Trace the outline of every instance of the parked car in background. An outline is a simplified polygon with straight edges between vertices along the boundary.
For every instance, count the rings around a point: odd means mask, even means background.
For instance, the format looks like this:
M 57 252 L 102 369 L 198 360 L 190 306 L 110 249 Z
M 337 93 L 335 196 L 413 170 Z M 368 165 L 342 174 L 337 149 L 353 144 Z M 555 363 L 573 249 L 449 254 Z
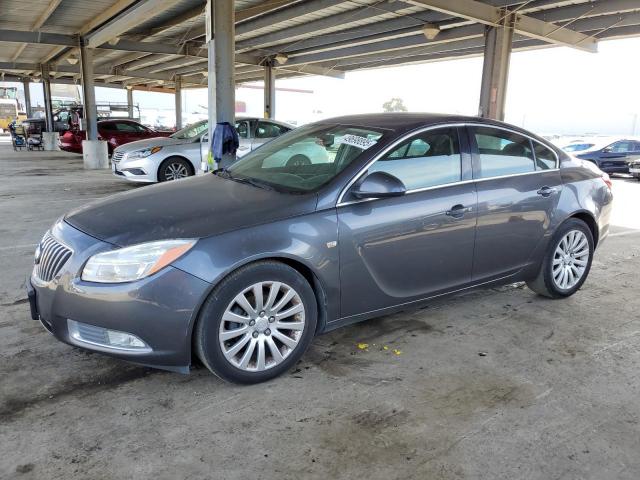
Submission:
M 155 138 L 133 142 L 117 148 L 112 157 L 112 170 L 115 175 L 134 182 L 152 183 L 173 180 L 195 175 L 200 168 L 201 162 L 207 160 L 209 147 L 208 134 L 208 121 L 204 120 L 179 130 L 167 138 Z M 238 118 L 235 124 L 239 137 L 239 146 L 236 157 L 240 158 L 259 146 L 291 130 L 293 126 L 280 122 L 255 118 Z
M 624 174 L 629 173 L 629 163 L 640 158 L 640 140 L 620 138 L 616 140 L 609 140 L 605 142 L 597 144 L 590 148 L 583 151 L 579 151 L 574 154 L 577 158 L 589 161 L 597 165 L 603 171 L 607 173 L 619 173 Z
M 154 130 L 147 127 L 136 121 L 127 119 L 111 119 L 97 121 L 99 138 L 107 142 L 109 156 L 119 146 L 127 144 L 138 140 L 145 139 L 168 136 L 172 132 L 163 132 Z M 82 153 L 82 140 L 86 139 L 86 131 L 73 128 L 60 135 L 59 142 L 59 146 L 61 150 L 77 153 Z
M 572 153 L 584 151 L 589 149 L 595 146 L 595 143 L 590 142 L 576 141 L 561 148 L 568 153 Z
M 572 158 L 546 141 L 522 129 L 492 120 L 458 116 L 418 114 L 375 114 L 335 118 L 303 126 L 268 143 L 228 167 L 206 175 L 119 194 L 77 209 L 55 223 L 40 242 L 28 287 L 32 316 L 60 341 L 134 362 L 187 373 L 194 357 L 223 379 L 250 384 L 271 379 L 294 366 L 317 334 L 374 317 L 420 306 L 434 298 L 475 288 L 525 281 L 533 291 L 553 299 L 575 295 L 588 277 L 595 250 L 607 236 L 613 199 L 608 175 L 586 162 Z M 284 158 L 310 144 L 320 147 L 308 163 L 271 161 L 273 157 Z

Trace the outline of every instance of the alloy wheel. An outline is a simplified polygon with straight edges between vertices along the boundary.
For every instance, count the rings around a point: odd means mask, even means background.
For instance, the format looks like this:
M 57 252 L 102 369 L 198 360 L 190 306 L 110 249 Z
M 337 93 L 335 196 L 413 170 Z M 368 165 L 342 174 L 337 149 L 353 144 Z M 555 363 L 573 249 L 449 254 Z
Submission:
M 174 163 L 169 163 L 165 169 L 165 177 L 167 181 L 188 177 L 189 173 L 186 166 L 181 163 L 176 162 Z
M 552 267 L 552 277 L 555 284 L 559 289 L 568 290 L 574 287 L 583 277 L 588 264 L 590 252 L 590 246 L 586 236 L 581 230 L 570 230 L 559 242 L 554 252 Z
M 233 365 L 241 370 L 254 372 L 267 370 L 281 363 L 293 352 L 300 342 L 305 326 L 305 309 L 299 293 L 285 283 L 273 281 L 257 282 L 236 295 L 225 310 L 219 329 L 219 342 L 225 358 Z

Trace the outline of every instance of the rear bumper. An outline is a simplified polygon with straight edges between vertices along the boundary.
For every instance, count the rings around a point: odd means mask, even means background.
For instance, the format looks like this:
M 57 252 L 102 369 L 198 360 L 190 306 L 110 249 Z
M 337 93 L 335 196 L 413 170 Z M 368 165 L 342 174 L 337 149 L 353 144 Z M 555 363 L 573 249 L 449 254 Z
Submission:
M 197 312 L 209 289 L 208 283 L 174 267 L 167 267 L 156 274 L 136 282 L 117 284 L 98 284 L 81 280 L 79 273 L 89 256 L 114 247 L 89 237 L 64 223 L 55 236 L 64 235 L 63 241 L 73 249 L 73 255 L 51 282 L 41 282 L 33 273 L 26 284 L 33 318 L 38 320 L 60 341 L 89 350 L 148 366 L 187 373 L 191 362 L 191 331 Z M 75 335 L 73 327 L 75 321 L 98 330 L 107 330 L 132 334 L 145 342 L 149 349 L 131 350 L 90 343 Z

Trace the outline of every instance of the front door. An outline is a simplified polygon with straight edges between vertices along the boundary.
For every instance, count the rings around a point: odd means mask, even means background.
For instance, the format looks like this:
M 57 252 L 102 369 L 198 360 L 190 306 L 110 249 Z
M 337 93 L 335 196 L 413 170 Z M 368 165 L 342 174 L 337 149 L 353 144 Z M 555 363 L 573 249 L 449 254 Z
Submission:
M 636 148 L 636 142 L 631 140 L 621 140 L 610 145 L 601 151 L 599 166 L 605 171 L 612 173 L 628 173 L 628 162 L 639 156 L 640 152 L 635 152 Z
M 473 158 L 478 200 L 478 212 L 473 277 L 474 283 L 510 275 L 528 264 L 536 248 L 546 233 L 559 198 L 562 184 L 555 153 L 541 143 L 510 131 L 491 127 L 470 127 L 468 131 L 474 153 Z
M 468 181 L 471 177 L 469 156 L 461 154 L 458 128 L 441 128 L 416 134 L 393 149 L 370 167 L 367 173 L 383 171 L 395 176 L 405 184 L 407 191 L 405 196 L 359 201 L 348 193 L 338 207 L 340 261 L 341 265 L 341 316 L 347 317 L 418 300 L 468 284 L 471 278 L 476 217 L 476 194 L 473 182 Z

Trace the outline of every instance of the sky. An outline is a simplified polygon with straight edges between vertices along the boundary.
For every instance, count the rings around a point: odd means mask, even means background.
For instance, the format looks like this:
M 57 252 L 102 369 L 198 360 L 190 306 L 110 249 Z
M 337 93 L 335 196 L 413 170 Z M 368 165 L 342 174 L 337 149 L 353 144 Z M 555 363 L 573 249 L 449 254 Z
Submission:
M 507 96 L 506 121 L 540 134 L 580 135 L 590 133 L 618 135 L 640 134 L 640 61 L 640 38 L 600 41 L 598 54 L 594 54 L 563 47 L 517 52 L 512 55 Z M 308 90 L 313 93 L 296 93 L 280 90 L 276 91 L 276 119 L 298 124 L 345 114 L 381 112 L 383 103 L 395 97 L 401 98 L 409 111 L 453 113 L 473 115 L 477 114 L 482 67 L 482 57 L 347 73 L 345 79 L 310 77 L 276 80 L 276 87 Z M 184 117 L 188 120 L 204 113 L 207 102 L 206 89 L 188 89 L 183 95 Z M 134 102 L 140 103 L 141 109 L 173 109 L 173 96 L 168 94 L 134 91 Z M 263 95 L 260 89 L 238 88 L 235 99 L 246 103 L 246 114 L 261 116 L 263 111 Z M 96 91 L 97 101 L 126 101 L 125 91 L 98 87 Z M 33 85 L 31 101 L 41 102 L 41 87 Z

